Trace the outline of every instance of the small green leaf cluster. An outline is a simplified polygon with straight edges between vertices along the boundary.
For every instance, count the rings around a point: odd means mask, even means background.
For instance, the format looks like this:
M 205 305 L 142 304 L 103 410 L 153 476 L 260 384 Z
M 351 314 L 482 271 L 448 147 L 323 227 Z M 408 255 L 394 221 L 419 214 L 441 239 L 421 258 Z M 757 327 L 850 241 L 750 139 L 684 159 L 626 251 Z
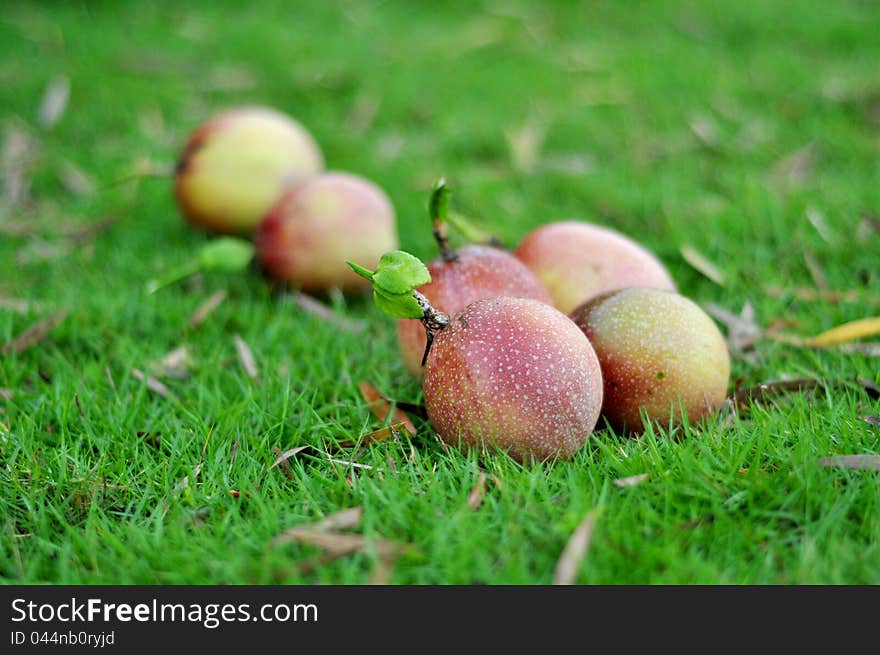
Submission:
M 404 251 L 396 250 L 382 255 L 375 272 L 351 262 L 346 262 L 356 273 L 372 282 L 374 301 L 380 309 L 395 318 L 403 318 L 422 319 L 424 311 L 413 294 L 416 288 L 431 282 L 431 276 L 426 266 L 416 257 Z

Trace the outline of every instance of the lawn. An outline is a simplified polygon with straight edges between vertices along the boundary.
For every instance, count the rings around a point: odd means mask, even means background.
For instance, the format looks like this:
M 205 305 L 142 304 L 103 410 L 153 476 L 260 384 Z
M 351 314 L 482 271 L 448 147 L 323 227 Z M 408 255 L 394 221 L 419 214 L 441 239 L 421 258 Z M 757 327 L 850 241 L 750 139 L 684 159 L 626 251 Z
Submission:
M 0 357 L 0 580 L 8 584 L 364 584 L 549 584 L 571 534 L 589 515 L 593 533 L 573 579 L 583 584 L 880 584 L 880 432 L 879 347 L 865 339 L 823 348 L 807 347 L 797 340 L 880 312 L 880 4 L 866 2 L 508 2 L 471 3 L 6 2 L 0 20 L 0 119 L 3 187 L 0 202 L 0 346 L 53 314 L 61 319 L 55 329 Z M 329 312 L 316 311 L 295 292 L 270 284 L 254 266 L 242 274 L 207 272 L 147 295 L 147 281 L 186 263 L 211 237 L 186 223 L 174 202 L 170 172 L 190 131 L 217 109 L 240 104 L 264 104 L 291 113 L 314 134 L 331 169 L 355 172 L 381 185 L 395 205 L 400 246 L 426 260 L 436 256 L 426 206 L 432 182 L 447 177 L 455 206 L 512 247 L 534 226 L 572 217 L 610 226 L 638 240 L 661 258 L 684 294 L 712 311 L 734 345 L 730 392 L 770 381 L 812 380 L 807 389 L 744 402 L 703 422 L 631 438 L 598 429 L 571 461 L 522 465 L 501 453 L 482 455 L 444 447 L 425 420 L 413 416 L 418 433 L 369 444 L 346 442 L 383 427 L 360 392 L 364 380 L 395 401 L 419 404 L 422 392 L 399 358 L 393 322 L 364 297 L 336 294 L 317 299 Z M 347 554 L 276 536 L 349 507 L 363 510 L 344 534 L 363 536 Z M 826 464 L 838 455 L 867 455 L 867 470 Z M 195 326 L 190 317 L 211 297 L 223 299 Z M 183 346 L 188 359 L 162 369 L 163 357 Z M 252 353 L 255 376 L 242 365 L 241 349 Z M 700 253 L 723 277 L 713 276 L 690 252 Z M 307 445 L 275 466 L 280 453 Z

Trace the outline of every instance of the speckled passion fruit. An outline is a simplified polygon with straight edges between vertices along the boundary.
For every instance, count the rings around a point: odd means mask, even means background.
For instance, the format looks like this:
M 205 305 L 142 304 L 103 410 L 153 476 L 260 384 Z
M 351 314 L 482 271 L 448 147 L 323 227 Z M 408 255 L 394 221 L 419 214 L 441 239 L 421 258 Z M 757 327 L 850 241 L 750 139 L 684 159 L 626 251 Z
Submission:
M 245 106 L 228 109 L 215 114 L 192 132 L 185 145 L 175 172 L 175 195 L 180 210 L 190 223 L 214 233 L 249 235 L 269 208 L 278 198 L 284 189 L 324 169 L 324 158 L 316 141 L 303 125 L 283 112 L 260 106 Z
M 270 208 L 257 227 L 254 236 L 257 258 L 266 274 L 273 279 L 309 292 L 324 293 L 333 287 L 349 292 L 369 288 L 369 282 L 355 274 L 345 263 L 348 258 L 375 266 L 382 254 L 397 245 L 396 214 L 391 201 L 383 189 L 368 179 L 349 173 L 333 171 L 318 174 L 285 191 Z
M 725 399 L 730 373 L 730 359 L 724 338 L 711 318 L 694 302 L 674 292 L 644 287 L 633 287 L 599 295 L 575 309 L 570 316 L 589 339 L 599 358 L 604 384 L 603 418 L 618 432 L 640 433 L 644 428 L 643 418 L 664 425 L 679 422 L 686 411 L 689 421 L 695 421 L 718 409 Z
M 569 318 L 551 306 L 537 300 L 502 296 L 478 301 L 467 306 L 436 333 L 425 364 L 423 387 L 428 418 L 444 442 L 455 446 L 501 448 L 518 460 L 570 459 L 586 441 L 597 423 L 602 402 L 602 378 L 598 359 L 588 339 Z
M 456 314 L 466 306 L 478 300 L 499 296 L 532 298 L 550 304 L 552 300 L 548 292 L 529 269 L 511 253 L 494 245 L 470 244 L 454 249 L 450 248 L 447 233 L 447 224 L 451 217 L 448 209 L 451 193 L 445 179 L 441 178 L 435 185 L 429 201 L 429 213 L 440 256 L 427 265 L 431 281 L 416 290 L 423 294 L 434 310 L 450 315 Z M 422 366 L 426 345 L 426 330 L 419 320 L 403 319 L 397 323 L 398 344 L 405 366 L 416 377 L 422 376 Z M 459 217 L 459 225 L 464 218 Z
M 562 221 L 545 224 L 528 233 L 515 250 L 515 255 L 529 268 L 548 290 L 553 299 L 554 306 L 566 313 L 596 295 L 609 291 L 631 286 L 646 286 L 675 291 L 676 286 L 661 261 L 643 246 L 621 233 L 606 227 L 580 221 Z
M 456 314 L 469 304 L 478 300 L 499 296 L 525 297 L 551 304 L 551 299 L 547 291 L 526 266 L 507 251 L 495 247 L 483 245 L 466 245 L 454 250 L 455 259 L 438 258 L 427 265 L 433 281 L 418 288 L 435 309 L 450 315 Z M 397 324 L 398 345 L 406 367 L 413 375 L 422 376 L 421 363 L 426 343 L 425 329 L 417 319 L 400 319 Z

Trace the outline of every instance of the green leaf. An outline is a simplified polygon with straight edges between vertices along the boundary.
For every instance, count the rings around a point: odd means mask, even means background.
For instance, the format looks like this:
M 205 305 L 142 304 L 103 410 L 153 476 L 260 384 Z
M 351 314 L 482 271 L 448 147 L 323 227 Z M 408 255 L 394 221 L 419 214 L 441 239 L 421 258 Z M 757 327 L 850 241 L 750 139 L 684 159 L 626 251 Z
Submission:
M 444 221 L 447 219 L 449 203 L 451 192 L 446 183 L 446 179 L 441 177 L 435 184 L 429 202 L 429 214 L 432 221 Z
M 374 276 L 374 272 L 368 269 L 350 261 L 346 261 L 346 264 L 357 274 L 371 281 L 372 281 Z
M 404 251 L 398 250 L 384 254 L 381 258 L 378 266 L 372 277 L 374 288 L 383 292 L 387 295 L 411 294 L 413 290 L 420 286 L 431 282 L 431 276 L 426 266 L 416 257 Z
M 382 311 L 395 318 L 404 319 L 408 318 L 417 319 L 421 319 L 425 313 L 411 292 L 396 294 L 387 293 L 378 288 L 374 287 L 373 299 L 376 304 Z
M 198 261 L 202 270 L 212 270 L 232 272 L 240 271 L 245 269 L 253 257 L 255 249 L 253 244 L 248 241 L 231 237 L 222 237 L 213 240 L 201 248 L 198 254 Z

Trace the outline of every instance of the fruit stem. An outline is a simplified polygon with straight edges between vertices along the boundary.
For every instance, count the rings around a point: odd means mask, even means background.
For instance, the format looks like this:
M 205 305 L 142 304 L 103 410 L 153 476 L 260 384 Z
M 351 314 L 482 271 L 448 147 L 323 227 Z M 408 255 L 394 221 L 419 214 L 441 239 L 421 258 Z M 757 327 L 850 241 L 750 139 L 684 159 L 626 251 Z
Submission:
M 468 219 L 463 215 L 457 212 L 453 211 L 449 213 L 447 220 L 452 226 L 457 231 L 469 242 L 483 244 L 498 248 L 502 248 L 503 244 L 498 236 L 477 227 Z
M 425 365 L 430 349 L 436 334 L 447 327 L 450 321 L 449 315 L 438 311 L 434 308 L 423 294 L 414 290 L 413 295 L 423 311 L 423 315 L 421 319 L 422 324 L 426 332 L 426 345 L 421 362 L 421 366 Z
M 435 335 L 450 324 L 450 316 L 435 309 L 430 303 L 427 297 L 418 291 L 417 287 L 431 282 L 430 271 L 415 255 L 399 250 L 386 253 L 380 258 L 377 269 L 373 271 L 350 261 L 345 262 L 355 273 L 370 281 L 373 288 L 373 299 L 380 309 L 394 318 L 420 320 L 426 332 L 427 341 L 421 364 L 425 364 Z
M 449 247 L 447 227 L 450 190 L 446 184 L 445 178 L 441 178 L 436 182 L 429 201 L 429 212 L 433 227 L 432 232 L 444 262 L 458 262 L 458 257 L 454 250 Z

